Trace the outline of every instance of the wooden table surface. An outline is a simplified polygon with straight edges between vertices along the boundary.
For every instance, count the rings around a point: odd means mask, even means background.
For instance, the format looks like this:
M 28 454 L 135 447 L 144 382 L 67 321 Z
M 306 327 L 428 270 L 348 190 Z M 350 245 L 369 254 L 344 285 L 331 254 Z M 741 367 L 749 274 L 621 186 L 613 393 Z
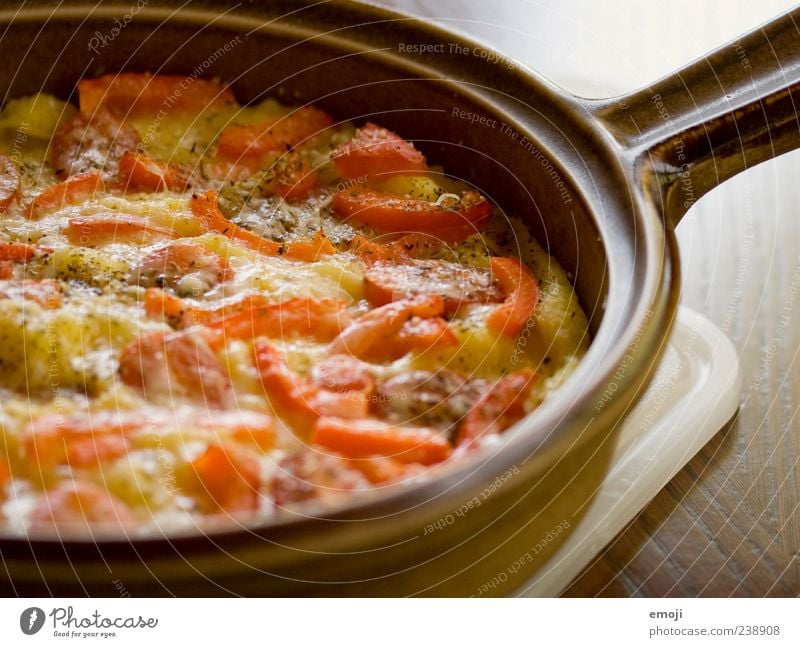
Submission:
M 736 177 L 701 200 L 678 226 L 683 264 L 683 303 L 708 317 L 728 335 L 739 353 L 744 379 L 739 414 L 667 486 L 566 591 L 569 596 L 793 596 L 800 594 L 800 415 L 800 256 L 800 153 L 793 153 Z M 390 0 L 383 2 L 421 15 L 438 17 L 446 25 L 468 32 L 525 62 L 563 87 L 588 97 L 629 91 L 669 72 L 795 4 L 781 0 L 753 3 L 746 0 L 671 0 L 663 2 L 564 0 L 497 0 L 490 3 L 477 0 Z

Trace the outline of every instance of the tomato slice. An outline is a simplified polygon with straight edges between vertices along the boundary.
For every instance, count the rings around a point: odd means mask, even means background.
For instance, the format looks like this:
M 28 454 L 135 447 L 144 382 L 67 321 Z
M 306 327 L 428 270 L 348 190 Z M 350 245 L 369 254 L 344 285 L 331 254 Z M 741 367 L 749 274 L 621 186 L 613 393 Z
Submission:
M 373 178 L 386 179 L 397 174 L 418 175 L 427 171 L 426 159 L 411 143 L 392 132 L 372 123 L 368 123 L 357 131 L 355 137 L 335 150 L 332 155 L 337 172 L 343 178 Z
M 24 455 L 45 469 L 60 464 L 68 464 L 74 467 L 91 467 L 100 461 L 113 459 L 126 454 L 129 448 L 127 439 L 130 435 L 143 429 L 186 428 L 206 429 L 217 434 L 228 436 L 236 442 L 265 449 L 274 446 L 274 429 L 271 417 L 263 413 L 244 410 L 222 411 L 171 411 L 167 409 L 156 409 L 142 412 L 137 410 L 87 412 L 68 415 L 46 414 L 35 419 L 25 427 L 21 444 Z
M 415 317 L 436 317 L 444 313 L 444 301 L 439 295 L 429 295 L 393 302 L 370 311 L 358 318 L 330 343 L 329 350 L 330 354 L 347 354 L 357 357 L 363 357 L 374 351 L 378 345 L 397 334 L 409 320 Z
M 282 354 L 271 344 L 264 340 L 256 340 L 254 348 L 255 364 L 263 387 L 273 406 L 284 419 L 298 432 L 305 434 L 320 416 L 335 416 L 343 418 L 364 418 L 368 412 L 368 401 L 365 393 L 356 391 L 334 391 L 320 388 L 309 379 L 295 374 L 288 366 Z
M 109 524 L 121 527 L 131 527 L 136 523 L 136 518 L 128 506 L 111 495 L 104 489 L 88 481 L 78 480 L 69 480 L 61 483 L 43 494 L 30 513 L 31 528 L 35 530 L 85 530 L 97 530 L 95 524 Z
M 154 159 L 143 153 L 137 153 L 125 152 L 119 163 L 119 171 L 125 190 L 164 191 L 162 190 L 179 191 L 185 190 L 187 183 L 186 177 L 181 177 L 180 170 L 166 162 Z
M 153 287 L 146 290 L 144 300 L 144 308 L 146 316 L 157 319 L 163 318 L 174 328 L 185 328 L 193 325 L 206 324 L 220 320 L 245 310 L 271 305 L 266 297 L 260 293 L 248 294 L 231 303 L 225 303 L 221 306 L 201 307 L 193 306 L 179 297 L 172 295 L 157 287 Z
M 129 446 L 126 436 L 129 432 L 139 428 L 143 424 L 141 415 L 132 416 L 124 413 L 99 412 L 91 414 L 74 416 L 48 415 L 37 418 L 26 427 L 22 444 L 25 455 L 40 470 L 47 470 L 57 465 L 68 464 L 77 468 L 92 467 L 103 461 L 116 459 L 127 454 Z
M 149 73 L 117 73 L 105 75 L 94 79 L 83 79 L 78 84 L 79 105 L 81 113 L 93 113 L 99 109 L 104 108 L 119 115 L 156 115 L 160 110 L 169 111 L 198 113 L 209 105 L 236 103 L 231 89 L 215 81 L 198 78 L 173 75 L 153 75 Z
M 280 339 L 299 335 L 325 342 L 331 340 L 350 324 L 350 318 L 346 310 L 346 302 L 332 299 L 313 299 L 297 297 L 277 304 L 263 304 L 255 300 L 253 304 L 220 319 L 208 322 L 206 326 L 210 331 L 218 333 L 222 341 L 236 339 L 252 339 L 259 336 L 265 336 Z
M 84 246 L 121 241 L 140 244 L 147 244 L 166 238 L 174 238 L 178 235 L 171 229 L 151 223 L 143 217 L 111 213 L 100 215 L 70 218 L 64 232 L 71 243 Z
M 498 285 L 493 282 L 490 272 L 484 269 L 465 266 L 440 260 L 414 260 L 408 259 L 403 264 L 378 262 L 369 267 L 364 275 L 364 296 L 372 305 L 383 305 L 399 299 L 418 294 L 438 294 L 444 299 L 446 313 L 453 313 L 465 304 L 499 302 L 503 300 L 504 296 Z
M 357 359 L 347 355 L 334 355 L 324 359 L 311 368 L 311 377 L 313 382 L 322 388 L 339 392 L 354 391 L 369 394 L 375 390 L 375 382 L 367 364 Z
M 341 216 L 358 220 L 382 232 L 396 233 L 405 232 L 418 232 L 432 235 L 448 242 L 461 240 L 477 232 L 482 224 L 489 218 L 492 212 L 492 205 L 477 192 L 469 191 L 462 196 L 458 204 L 452 208 L 432 202 L 395 196 L 364 187 L 356 187 L 333 194 L 331 205 L 333 210 Z
M 102 190 L 103 182 L 100 173 L 95 171 L 75 175 L 57 184 L 50 186 L 32 200 L 24 209 L 24 215 L 30 219 L 37 219 L 44 215 L 58 210 L 70 205 L 78 204 L 92 198 L 98 191 Z
M 458 339 L 446 320 L 440 317 L 423 318 L 419 317 L 412 317 L 395 333 L 382 337 L 381 343 L 373 345 L 369 350 L 362 353 L 364 359 L 376 362 L 395 360 L 411 352 L 422 353 L 428 351 L 437 351 L 458 346 Z
M 271 303 L 267 297 L 260 293 L 247 294 L 233 302 L 227 302 L 220 306 L 198 307 L 159 288 L 153 287 L 146 290 L 144 300 L 145 313 L 152 318 L 165 318 L 174 328 L 183 328 L 195 325 L 204 325 L 209 333 L 209 341 L 214 348 L 223 346 L 230 339 L 249 340 L 261 335 L 276 338 L 303 336 L 325 342 L 330 341 L 351 323 L 345 302 L 331 299 L 294 298 L 280 303 Z
M 11 159 L 4 155 L 0 154 L 0 213 L 5 213 L 13 202 L 17 198 L 20 186 L 20 176 L 16 165 Z
M 359 470 L 352 468 L 345 459 L 307 450 L 303 448 L 280 459 L 276 466 L 270 487 L 273 499 L 277 507 L 291 506 L 296 503 L 313 500 L 334 500 L 345 492 L 365 489 L 370 485 Z
M 443 241 L 437 237 L 421 233 L 416 233 L 405 235 L 386 243 L 368 239 L 358 233 L 349 242 L 347 249 L 357 256 L 368 265 L 384 262 L 390 263 L 395 265 L 407 263 L 412 259 L 425 256 L 437 252 L 441 249 Z
M 365 458 L 373 456 L 386 456 L 404 463 L 419 463 L 426 465 L 438 463 L 447 459 L 452 454 L 452 448 L 445 435 L 429 428 L 417 427 L 398 427 L 376 420 L 369 419 L 349 420 L 328 417 L 319 419 L 313 429 L 311 441 L 349 458 Z
M 241 157 L 257 157 L 276 152 L 284 152 L 303 143 L 332 125 L 333 121 L 329 115 L 311 105 L 297 109 L 289 114 L 273 120 L 256 124 L 231 126 L 222 131 L 218 140 L 217 156 L 234 160 Z
M 445 320 L 440 317 L 425 318 L 415 317 L 404 324 L 396 335 L 384 340 L 384 344 L 379 345 L 376 349 L 378 356 L 383 356 L 389 359 L 395 359 L 403 356 L 410 352 L 421 353 L 427 351 L 434 351 L 458 346 L 458 338 Z
M 146 399 L 174 407 L 178 401 L 185 400 L 214 409 L 223 409 L 231 403 L 233 389 L 229 375 L 201 331 L 189 330 L 167 334 L 158 331 L 145 334 L 128 344 L 121 353 L 119 371 L 123 382 L 141 392 Z
M 127 152 L 135 150 L 142 140 L 135 128 L 104 110 L 100 110 L 92 114 L 79 113 L 59 127 L 53 135 L 50 151 L 50 158 L 58 176 L 69 176 L 94 170 L 102 171 L 106 177 L 116 174 L 121 157 Z
M 497 381 L 472 407 L 464 418 L 459 428 L 456 443 L 458 447 L 472 447 L 485 437 L 498 434 L 525 415 L 524 404 L 529 395 L 535 380 L 535 374 L 529 370 L 523 370 L 508 375 Z
M 505 301 L 492 312 L 487 321 L 489 328 L 497 333 L 515 337 L 520 334 L 533 314 L 539 298 L 539 284 L 529 268 L 517 259 L 496 257 L 491 259 L 491 265 L 492 273 L 506 296 Z
M 221 283 L 231 279 L 234 275 L 233 269 L 226 260 L 199 243 L 181 239 L 165 245 L 146 254 L 132 274 L 130 280 L 143 287 L 169 287 L 185 295 L 199 296 Z

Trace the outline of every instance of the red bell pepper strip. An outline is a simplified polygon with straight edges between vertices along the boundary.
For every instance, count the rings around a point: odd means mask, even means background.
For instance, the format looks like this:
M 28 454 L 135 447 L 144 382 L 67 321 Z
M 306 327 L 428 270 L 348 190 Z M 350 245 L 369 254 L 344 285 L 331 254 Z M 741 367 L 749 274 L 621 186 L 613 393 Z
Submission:
M 360 186 L 338 192 L 333 195 L 331 205 L 334 211 L 341 216 L 358 220 L 381 232 L 396 233 L 417 232 L 434 236 L 446 242 L 453 242 L 461 240 L 477 232 L 492 213 L 492 205 L 477 192 L 469 191 L 462 196 L 459 202 L 451 207 L 444 204 L 423 200 L 400 197 Z
M 520 334 L 533 314 L 539 298 L 539 287 L 536 279 L 528 267 L 516 259 L 495 257 L 491 259 L 491 270 L 501 289 L 506 296 L 504 302 L 495 308 L 489 316 L 487 323 L 490 329 L 497 333 L 515 337 Z
M 328 417 L 319 419 L 314 426 L 311 438 L 312 442 L 350 458 L 365 458 L 373 456 L 386 456 L 404 463 L 420 463 L 426 465 L 438 463 L 447 459 L 452 454 L 452 447 L 444 434 L 428 428 L 416 427 L 398 427 L 377 420 L 365 419 L 346 420 Z

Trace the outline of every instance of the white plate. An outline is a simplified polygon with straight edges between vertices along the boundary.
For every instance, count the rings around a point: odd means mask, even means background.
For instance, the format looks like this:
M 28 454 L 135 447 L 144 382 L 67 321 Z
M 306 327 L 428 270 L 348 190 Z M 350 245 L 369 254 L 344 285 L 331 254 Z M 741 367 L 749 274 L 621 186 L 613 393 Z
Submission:
M 737 355 L 730 341 L 714 324 L 691 310 L 681 307 L 665 356 L 650 388 L 615 436 L 615 446 L 607 473 L 597 492 L 566 539 L 536 570 L 535 575 L 517 591 L 519 596 L 555 596 L 562 592 L 586 566 L 656 495 L 672 478 L 733 416 L 738 408 L 741 378 Z

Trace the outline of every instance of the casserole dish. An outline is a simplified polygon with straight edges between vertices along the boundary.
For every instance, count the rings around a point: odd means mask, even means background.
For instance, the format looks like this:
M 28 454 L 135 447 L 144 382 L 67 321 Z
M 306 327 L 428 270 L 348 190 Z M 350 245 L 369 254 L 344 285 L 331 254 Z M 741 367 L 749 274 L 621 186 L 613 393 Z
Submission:
M 351 2 L 276 2 L 254 8 L 210 1 L 178 10 L 152 3 L 132 14 L 131 7 L 29 4 L 1 15 L 7 26 L 0 47 L 7 64 L 1 72 L 6 98 L 45 91 L 66 97 L 79 78 L 125 69 L 219 77 L 233 84 L 239 98 L 254 101 L 271 94 L 292 103 L 315 103 L 339 119 L 366 120 L 380 114 L 381 124 L 417 142 L 429 158 L 482 189 L 503 209 L 523 217 L 542 245 L 570 271 L 593 334 L 592 346 L 570 380 L 537 411 L 503 436 L 502 443 L 425 483 L 333 508 L 233 530 L 144 538 L 1 538 L 6 594 L 113 594 L 118 581 L 132 594 L 313 593 L 341 594 L 466 593 L 512 557 L 538 541 L 547 501 L 573 474 L 560 457 L 587 451 L 601 471 L 603 441 L 647 385 L 669 334 L 678 299 L 679 264 L 672 230 L 695 200 L 732 174 L 794 147 L 799 132 L 793 101 L 797 71 L 794 62 L 798 39 L 791 14 L 638 93 L 607 101 L 578 100 L 483 46 L 400 15 Z M 491 591 L 505 593 L 516 584 L 506 580 Z

